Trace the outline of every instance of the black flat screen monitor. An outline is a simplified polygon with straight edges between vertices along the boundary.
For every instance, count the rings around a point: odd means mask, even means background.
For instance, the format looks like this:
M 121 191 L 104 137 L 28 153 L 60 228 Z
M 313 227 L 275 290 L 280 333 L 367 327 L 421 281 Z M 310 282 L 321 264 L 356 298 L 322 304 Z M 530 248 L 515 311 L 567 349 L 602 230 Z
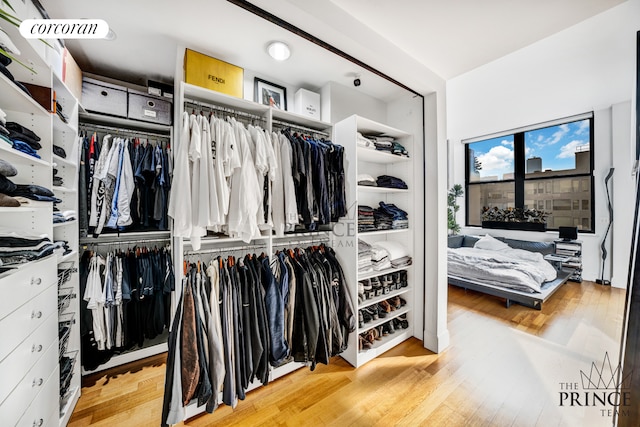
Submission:
M 563 226 L 559 227 L 559 238 L 564 240 L 567 241 L 572 240 L 576 240 L 577 238 L 577 227 L 561 227 Z

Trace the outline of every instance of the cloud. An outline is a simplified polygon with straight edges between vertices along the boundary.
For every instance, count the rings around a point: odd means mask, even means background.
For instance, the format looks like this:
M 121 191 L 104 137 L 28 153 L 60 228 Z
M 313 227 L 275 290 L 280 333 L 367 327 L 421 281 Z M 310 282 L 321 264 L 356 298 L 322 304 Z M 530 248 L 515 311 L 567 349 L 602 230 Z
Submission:
M 551 135 L 551 137 L 545 142 L 549 145 L 553 145 L 557 143 L 568 133 L 569 133 L 570 129 L 568 124 L 563 124 L 558 127 L 559 129 Z
M 539 136 L 538 134 L 537 141 L 538 143 L 542 143 L 543 139 L 544 141 L 544 137 L 541 133 Z
M 574 135 L 578 135 L 578 136 L 586 134 L 584 133 L 589 130 L 589 126 L 590 124 L 588 118 L 577 123 L 577 128 L 574 133 Z
M 529 147 L 525 147 L 525 156 L 529 156 L 529 155 L 534 153 L 535 151 L 535 149 Z
M 514 146 L 514 142 L 512 141 L 506 140 L 502 140 L 501 143 L 503 146 L 507 146 L 513 148 Z
M 586 144 L 586 141 L 582 140 L 574 140 L 561 147 L 560 153 L 555 157 L 559 159 L 569 158 L 573 158 L 577 147 L 581 146 Z
M 511 164 L 512 166 L 514 155 L 513 150 L 501 145 L 492 147 L 489 152 L 480 154 L 477 157 L 482 165 L 482 175 L 485 176 L 505 173 L 507 168 L 510 173 L 512 169 Z

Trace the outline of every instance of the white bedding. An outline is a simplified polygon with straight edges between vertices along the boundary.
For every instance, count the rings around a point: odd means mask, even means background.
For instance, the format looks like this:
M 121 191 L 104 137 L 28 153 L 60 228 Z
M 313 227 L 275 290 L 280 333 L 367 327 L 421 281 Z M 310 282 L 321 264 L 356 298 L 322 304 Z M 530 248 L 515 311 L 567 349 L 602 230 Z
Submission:
M 519 249 L 508 248 L 500 250 L 492 250 L 463 247 L 461 248 L 448 248 L 448 274 L 462 278 L 532 293 L 540 293 L 542 282 L 554 280 L 557 276 L 557 272 L 551 264 L 543 259 L 543 254 Z

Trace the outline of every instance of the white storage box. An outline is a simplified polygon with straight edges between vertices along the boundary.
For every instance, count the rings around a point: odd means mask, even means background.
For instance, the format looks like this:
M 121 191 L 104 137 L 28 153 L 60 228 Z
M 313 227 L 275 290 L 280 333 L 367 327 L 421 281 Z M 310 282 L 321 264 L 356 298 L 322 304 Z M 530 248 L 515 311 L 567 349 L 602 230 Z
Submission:
M 295 112 L 302 115 L 310 117 L 317 120 L 321 120 L 320 107 L 320 94 L 301 88 L 295 94 Z
M 122 86 L 86 77 L 83 77 L 82 90 L 82 102 L 84 107 L 87 111 L 126 118 L 127 116 L 127 88 Z

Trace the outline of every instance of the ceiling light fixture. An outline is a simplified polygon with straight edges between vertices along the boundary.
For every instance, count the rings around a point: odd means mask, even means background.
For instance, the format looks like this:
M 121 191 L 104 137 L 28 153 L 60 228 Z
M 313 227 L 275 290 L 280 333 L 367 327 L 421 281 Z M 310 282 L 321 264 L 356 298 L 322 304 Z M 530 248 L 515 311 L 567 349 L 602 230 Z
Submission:
M 276 60 L 280 61 L 284 61 L 290 57 L 290 49 L 288 45 L 283 42 L 279 41 L 275 41 L 268 44 L 267 50 L 270 56 Z

